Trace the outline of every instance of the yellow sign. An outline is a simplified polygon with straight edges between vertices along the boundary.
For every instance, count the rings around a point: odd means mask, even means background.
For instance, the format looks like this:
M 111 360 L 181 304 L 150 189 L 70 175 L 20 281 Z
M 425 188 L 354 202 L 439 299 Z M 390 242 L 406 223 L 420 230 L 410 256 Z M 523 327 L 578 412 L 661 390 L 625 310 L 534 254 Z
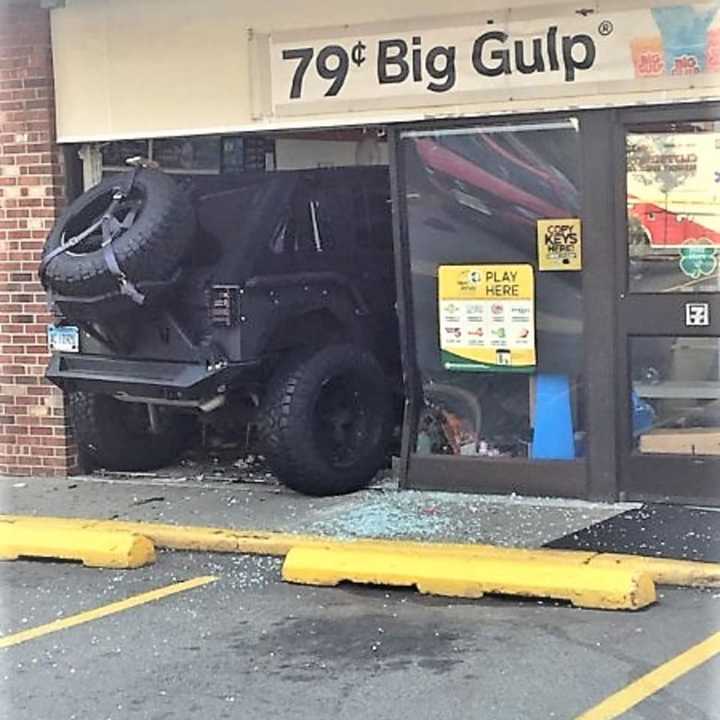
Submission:
M 524 264 L 500 265 L 447 265 L 439 267 L 439 319 L 440 343 L 443 365 L 447 370 L 474 371 L 532 372 L 536 364 L 534 313 L 534 278 L 532 265 Z
M 577 218 L 568 218 L 566 219 L 545 219 L 537 221 L 538 257 L 538 266 L 540 271 L 557 270 L 582 270 L 582 246 L 581 221 Z

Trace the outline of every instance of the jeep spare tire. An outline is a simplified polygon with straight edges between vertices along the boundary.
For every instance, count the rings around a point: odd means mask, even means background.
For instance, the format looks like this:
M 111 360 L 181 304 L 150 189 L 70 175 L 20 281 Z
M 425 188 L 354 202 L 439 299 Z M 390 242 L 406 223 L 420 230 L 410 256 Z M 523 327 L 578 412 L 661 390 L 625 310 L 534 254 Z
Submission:
M 173 278 L 186 254 L 195 232 L 195 216 L 189 198 L 171 177 L 157 170 L 140 168 L 134 175 L 130 172 L 105 179 L 72 202 L 60 216 L 48 237 L 44 248 L 40 274 L 45 287 L 60 296 L 80 300 L 110 295 L 120 290 L 120 280 L 117 269 L 135 286 L 142 289 L 143 285 L 167 282 Z M 110 241 L 117 267 L 114 272 L 109 263 L 106 248 Z M 101 221 L 106 214 L 108 219 L 104 233 Z M 69 246 L 66 251 L 57 251 L 62 246 Z
M 261 409 L 260 433 L 269 465 L 280 481 L 296 491 L 311 495 L 336 495 L 354 491 L 368 484 L 385 462 L 388 444 L 392 431 L 391 393 L 382 368 L 367 349 L 351 345 L 331 345 L 311 355 L 301 356 L 285 364 L 271 381 Z

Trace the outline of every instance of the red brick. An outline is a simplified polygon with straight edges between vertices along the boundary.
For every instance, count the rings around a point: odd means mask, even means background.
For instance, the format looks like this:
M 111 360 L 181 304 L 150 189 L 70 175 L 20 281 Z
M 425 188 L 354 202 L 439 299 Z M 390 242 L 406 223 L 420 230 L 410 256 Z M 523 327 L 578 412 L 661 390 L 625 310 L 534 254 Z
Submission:
M 63 408 L 51 407 L 49 415 L 35 416 L 27 414 L 31 408 L 40 406 L 49 398 L 58 396 L 59 390 L 47 384 L 43 377 L 47 358 L 46 327 L 51 318 L 46 306 L 46 299 L 36 275 L 37 265 L 46 235 L 62 205 L 63 195 L 61 166 L 62 157 L 54 143 L 54 105 L 48 10 L 42 8 L 39 0 L 0 5 L 0 165 L 17 168 L 18 175 L 0 175 L 0 289 L 0 370 L 8 390 L 0 398 L 0 473 L 59 475 L 66 473 L 76 464 L 76 451 L 70 439 Z M 29 229 L 33 220 L 41 220 L 40 229 Z

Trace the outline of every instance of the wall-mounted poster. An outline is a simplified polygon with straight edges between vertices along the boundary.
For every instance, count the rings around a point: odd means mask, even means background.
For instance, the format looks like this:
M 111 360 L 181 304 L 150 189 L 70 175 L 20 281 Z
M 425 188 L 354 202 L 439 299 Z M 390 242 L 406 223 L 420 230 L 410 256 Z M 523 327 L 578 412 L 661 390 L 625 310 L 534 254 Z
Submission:
M 690 246 L 720 249 L 720 132 L 712 132 L 651 132 L 629 134 L 627 142 L 627 200 L 631 243 L 642 246 L 649 253 Z
M 534 294 L 534 278 L 532 265 L 527 264 L 494 264 L 490 265 L 445 265 L 439 267 L 439 325 L 442 359 L 445 369 L 455 371 L 484 372 L 533 372 L 536 364 Z
M 720 278 L 720 124 L 716 120 L 672 126 L 645 125 L 628 134 L 626 140 L 629 284 L 631 292 L 717 292 Z
M 545 271 L 582 270 L 582 254 L 581 221 L 577 218 L 568 218 L 566 219 L 541 219 L 537 221 L 538 257 L 538 270 Z

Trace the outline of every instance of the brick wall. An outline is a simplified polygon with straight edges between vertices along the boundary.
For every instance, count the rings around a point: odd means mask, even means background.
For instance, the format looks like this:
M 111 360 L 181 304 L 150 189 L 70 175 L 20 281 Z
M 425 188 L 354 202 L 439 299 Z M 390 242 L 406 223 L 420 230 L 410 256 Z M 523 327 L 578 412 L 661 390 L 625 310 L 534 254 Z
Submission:
M 63 201 L 61 155 L 55 144 L 53 82 L 48 11 L 41 8 L 39 2 L 0 3 L 0 474 L 63 474 L 74 468 L 75 456 L 66 425 L 62 394 L 43 379 L 47 358 L 46 329 L 49 319 L 42 288 L 37 280 L 37 266 L 44 240 Z

